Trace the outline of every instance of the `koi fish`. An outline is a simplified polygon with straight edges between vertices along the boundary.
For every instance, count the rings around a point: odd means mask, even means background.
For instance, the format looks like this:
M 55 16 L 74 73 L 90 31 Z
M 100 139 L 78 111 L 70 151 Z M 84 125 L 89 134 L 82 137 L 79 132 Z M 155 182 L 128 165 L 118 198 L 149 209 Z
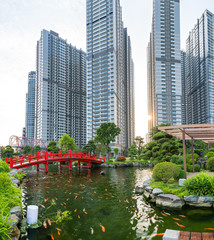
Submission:
M 121 200 L 118 201 L 121 202 Z
M 74 212 L 77 212 L 77 209 L 75 209 Z
M 78 214 L 78 219 L 80 219 L 80 216 Z
M 105 227 L 102 225 L 100 225 L 102 229 L 103 232 L 105 232 Z
M 61 229 L 57 228 L 56 227 L 57 231 L 63 231 Z
M 54 240 L 54 238 L 52 234 L 51 235 L 51 239 Z
M 48 221 L 49 226 L 51 226 L 51 222 L 48 218 L 47 222 Z
M 181 221 L 181 220 L 177 218 L 172 218 L 177 221 Z
M 136 198 L 132 197 L 133 200 L 136 200 Z
M 166 217 L 169 215 L 162 213 L 161 214 Z
M 176 222 L 175 223 L 180 227 L 184 228 L 186 227 Z
M 209 230 L 214 231 L 214 228 L 204 228 L 205 230 Z
M 45 220 L 43 223 L 44 228 L 47 228 L 47 225 Z
M 84 199 L 84 197 L 81 198 Z
M 94 231 L 92 227 L 91 228 L 91 235 L 95 234 L 94 233 Z
M 75 196 L 75 199 L 77 199 L 77 196 Z
M 58 231 L 58 235 L 60 236 L 60 231 Z
M 158 233 L 160 234 L 156 234 L 155 236 L 164 236 L 164 233 Z
M 62 206 L 63 206 L 62 202 L 61 205 Z
M 40 204 L 41 207 L 45 208 L 45 206 Z
M 178 215 L 181 217 L 186 218 L 186 216 L 182 215 Z
M 96 194 L 96 192 L 93 193 Z
M 130 208 L 134 211 L 136 210 L 134 208 Z
M 105 191 L 108 191 L 106 188 Z
M 69 201 L 69 199 L 66 199 L 66 201 Z
M 48 198 L 44 200 L 46 201 L 44 202 L 47 202 L 49 198 Z

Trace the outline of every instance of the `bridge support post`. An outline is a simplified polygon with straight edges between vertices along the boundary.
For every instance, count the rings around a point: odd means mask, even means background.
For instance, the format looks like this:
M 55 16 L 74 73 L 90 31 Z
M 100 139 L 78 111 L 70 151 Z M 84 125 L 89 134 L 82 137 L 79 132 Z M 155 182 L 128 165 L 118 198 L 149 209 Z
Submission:
M 72 160 L 70 160 L 69 163 L 69 169 L 71 172 L 72 168 Z
M 78 161 L 78 168 L 80 168 L 80 161 Z
M 11 156 L 10 161 L 10 167 L 12 170 L 13 166 L 13 158 Z
M 60 170 L 62 167 L 62 162 L 60 160 L 59 164 Z
M 45 167 L 45 172 L 48 173 L 48 162 L 46 162 Z
M 8 158 L 6 156 L 6 162 L 8 165 Z
M 39 164 L 37 164 L 37 172 L 39 172 Z
M 91 168 L 91 161 L 89 161 L 88 164 L 88 168 Z

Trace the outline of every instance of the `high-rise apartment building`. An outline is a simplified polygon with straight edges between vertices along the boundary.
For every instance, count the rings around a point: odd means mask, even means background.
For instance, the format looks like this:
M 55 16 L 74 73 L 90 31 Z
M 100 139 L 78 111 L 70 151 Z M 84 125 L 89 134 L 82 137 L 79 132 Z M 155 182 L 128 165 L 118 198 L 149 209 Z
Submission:
M 25 127 L 25 136 L 28 138 L 34 138 L 35 117 L 35 87 L 36 77 L 36 73 L 35 71 L 31 71 L 28 75 L 28 92 L 26 95 L 26 110 Z
M 86 54 L 81 50 L 79 50 L 74 47 L 65 40 L 60 38 L 58 34 L 52 31 L 43 30 L 41 33 L 41 37 L 37 44 L 37 75 L 35 89 L 36 95 L 35 138 L 50 141 L 58 141 L 62 135 L 66 133 L 73 137 L 79 148 L 86 144 Z
M 181 52 L 181 73 L 182 89 L 182 120 L 182 125 L 184 125 L 188 123 L 188 111 L 187 100 L 188 88 L 186 80 L 186 68 L 185 70 L 186 62 L 186 52 L 182 51 Z
M 133 142 L 135 133 L 134 112 L 134 74 L 131 50 L 131 43 L 130 38 L 127 33 L 127 29 L 124 30 L 122 18 L 122 11 L 119 0 L 87 0 L 87 140 L 93 139 L 96 135 L 96 130 L 100 125 L 101 123 L 110 122 L 114 122 L 121 130 L 121 134 L 117 137 L 116 141 L 112 146 L 124 149 L 128 147 Z
M 153 12 L 152 29 L 150 37 L 150 41 L 147 50 L 148 62 L 148 104 L 149 126 L 149 133 L 151 128 L 162 123 L 169 123 L 172 125 L 179 125 L 182 123 L 181 108 L 182 86 L 181 88 L 181 64 L 180 41 L 180 0 L 153 0 Z
M 206 10 L 198 21 L 189 35 L 186 42 L 186 58 L 185 63 L 187 63 L 183 66 L 185 73 L 185 79 L 182 80 L 186 82 L 187 88 L 187 107 L 188 109 L 186 119 L 188 124 L 214 124 L 214 69 L 214 27 L 214 14 L 207 10 Z

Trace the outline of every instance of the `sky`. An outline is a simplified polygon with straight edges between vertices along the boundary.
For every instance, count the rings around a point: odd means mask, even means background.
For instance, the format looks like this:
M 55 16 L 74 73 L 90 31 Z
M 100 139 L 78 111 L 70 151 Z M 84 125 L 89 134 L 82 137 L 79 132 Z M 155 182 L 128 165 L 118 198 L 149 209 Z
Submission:
M 22 136 L 22 129 L 25 125 L 25 100 L 27 91 L 28 79 L 28 72 L 36 70 L 36 42 L 40 39 L 41 29 L 52 30 L 56 32 L 70 43 L 78 48 L 86 49 L 86 0 L 0 0 L 0 146 L 9 144 L 9 137 L 12 135 Z M 140 136 L 144 137 L 147 132 L 147 123 L 148 119 L 147 108 L 147 68 L 146 49 L 149 39 L 149 35 L 151 30 L 152 14 L 152 4 L 153 0 L 120 0 L 123 11 L 123 16 L 124 26 L 128 28 L 129 35 L 131 36 L 133 56 L 135 67 L 135 102 L 136 136 Z M 214 7 L 213 0 L 180 0 L 181 20 L 181 49 L 185 49 L 185 42 L 188 35 L 206 8 L 214 13 Z

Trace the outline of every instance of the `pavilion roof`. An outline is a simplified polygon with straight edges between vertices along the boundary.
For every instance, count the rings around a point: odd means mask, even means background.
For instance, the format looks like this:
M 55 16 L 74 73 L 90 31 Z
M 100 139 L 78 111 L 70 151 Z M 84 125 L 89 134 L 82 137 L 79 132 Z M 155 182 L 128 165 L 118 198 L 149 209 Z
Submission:
M 191 125 L 183 125 L 171 126 L 167 126 L 159 127 L 158 129 L 161 131 L 166 133 L 179 139 L 183 139 L 183 132 L 185 135 L 185 139 L 188 140 L 201 140 L 205 142 L 206 143 L 214 143 L 214 124 L 193 124 Z

